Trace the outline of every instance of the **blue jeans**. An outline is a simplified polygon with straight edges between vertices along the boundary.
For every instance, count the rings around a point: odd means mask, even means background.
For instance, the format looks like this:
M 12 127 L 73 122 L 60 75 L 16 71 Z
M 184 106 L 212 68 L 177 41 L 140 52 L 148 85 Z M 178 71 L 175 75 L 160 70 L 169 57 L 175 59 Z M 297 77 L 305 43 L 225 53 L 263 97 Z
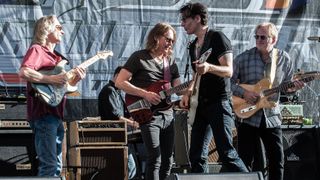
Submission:
M 145 179 L 150 180 L 163 180 L 170 175 L 171 168 L 173 161 L 174 134 L 174 121 L 171 117 L 170 120 L 162 115 L 152 117 L 155 119 L 148 123 L 141 126 L 141 133 L 143 140 L 147 153 L 147 164 L 146 175 Z
M 132 145 L 130 143 L 128 146 L 128 179 L 133 179 L 136 174 L 136 166 L 133 154 L 134 154 Z
M 202 173 L 207 171 L 208 146 L 213 135 L 215 142 L 216 146 L 219 157 L 222 163 L 222 167 L 221 171 L 238 172 L 249 172 L 241 159 L 240 159 L 238 154 L 236 150 L 233 146 L 233 140 L 232 129 L 234 126 L 234 120 L 232 114 L 232 108 L 230 100 L 225 100 L 207 104 L 203 104 L 199 103 L 196 114 L 195 120 L 192 129 L 190 150 L 190 154 L 189 156 L 191 164 L 191 171 L 194 173 Z
M 35 141 L 35 148 L 39 162 L 38 172 L 38 176 L 60 176 L 62 168 L 62 146 L 64 135 L 64 129 L 63 125 L 62 120 L 55 116 L 50 115 L 46 115 L 38 119 L 30 121 L 30 126 L 34 133 Z

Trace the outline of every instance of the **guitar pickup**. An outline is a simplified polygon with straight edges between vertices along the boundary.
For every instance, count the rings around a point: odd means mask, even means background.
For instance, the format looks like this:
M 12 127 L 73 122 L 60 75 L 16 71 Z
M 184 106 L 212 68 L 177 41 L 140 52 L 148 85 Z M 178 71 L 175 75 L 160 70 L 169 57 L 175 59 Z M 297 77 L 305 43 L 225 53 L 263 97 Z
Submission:
M 250 106 L 248 107 L 240 110 L 242 111 L 239 112 L 244 113 L 257 109 L 256 108 L 258 107 L 254 106 Z

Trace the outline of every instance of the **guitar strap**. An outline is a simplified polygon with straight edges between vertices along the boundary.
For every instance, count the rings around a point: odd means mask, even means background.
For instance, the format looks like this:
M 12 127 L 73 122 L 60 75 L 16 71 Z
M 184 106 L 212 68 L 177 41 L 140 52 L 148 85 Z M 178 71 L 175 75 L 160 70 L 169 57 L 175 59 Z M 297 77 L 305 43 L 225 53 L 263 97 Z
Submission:
M 278 61 L 278 49 L 274 48 L 272 52 L 271 66 L 270 75 L 270 87 L 268 88 L 272 88 L 272 85 L 274 81 L 275 77 L 276 70 L 276 66 Z
M 168 82 L 170 83 L 165 84 L 166 89 L 170 89 L 171 75 L 171 73 L 169 64 L 169 60 L 170 59 L 166 58 L 162 61 L 165 61 L 163 62 L 163 66 L 164 80 Z

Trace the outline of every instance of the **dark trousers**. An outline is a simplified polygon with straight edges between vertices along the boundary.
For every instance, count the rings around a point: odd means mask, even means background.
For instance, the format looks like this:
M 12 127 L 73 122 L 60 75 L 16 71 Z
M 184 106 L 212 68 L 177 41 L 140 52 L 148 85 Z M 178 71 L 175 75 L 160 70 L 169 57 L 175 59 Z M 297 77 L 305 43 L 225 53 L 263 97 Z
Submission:
M 284 156 L 282 138 L 282 130 L 280 126 L 275 128 L 255 127 L 253 127 L 244 123 L 240 123 L 238 127 L 238 151 L 241 158 L 249 169 L 252 170 L 252 165 L 254 160 L 254 156 L 262 152 L 257 152 L 257 145 L 262 140 L 265 150 L 267 161 L 268 159 L 269 180 L 282 180 L 284 172 Z M 264 172 L 264 169 L 260 169 L 258 170 Z
M 213 135 L 218 153 L 221 161 L 222 161 L 222 171 L 237 172 L 246 172 L 248 171 L 243 162 L 239 157 L 237 152 L 233 146 L 233 140 L 232 129 L 234 126 L 234 120 L 232 114 L 232 109 L 230 100 L 226 100 L 204 105 L 199 104 L 197 111 L 194 123 L 192 129 L 190 150 L 190 154 L 189 156 L 192 168 L 191 171 L 195 173 L 201 173 L 206 171 L 207 166 L 208 146 L 210 142 Z
M 141 133 L 143 140 L 147 153 L 147 159 L 146 180 L 163 180 L 169 176 L 171 169 L 173 161 L 174 134 L 174 121 L 172 118 L 169 120 L 162 115 L 152 117 L 155 119 L 148 123 L 141 126 Z

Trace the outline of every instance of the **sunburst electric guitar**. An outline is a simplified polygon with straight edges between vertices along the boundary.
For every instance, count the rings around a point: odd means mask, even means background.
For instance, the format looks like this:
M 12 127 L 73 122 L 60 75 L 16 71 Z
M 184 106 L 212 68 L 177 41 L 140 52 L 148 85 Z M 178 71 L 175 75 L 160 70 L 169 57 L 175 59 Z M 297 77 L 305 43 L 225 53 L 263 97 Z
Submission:
M 241 87 L 249 91 L 251 91 L 260 94 L 260 98 L 258 100 L 255 104 L 251 104 L 247 103 L 245 99 L 235 96 L 232 97 L 233 101 L 233 106 L 236 116 L 242 119 L 245 119 L 250 117 L 258 111 L 263 108 L 271 108 L 276 106 L 276 103 L 272 101 L 269 101 L 268 98 L 275 93 L 277 93 L 281 91 L 285 91 L 290 88 L 294 88 L 294 82 L 287 82 L 273 88 L 269 88 L 271 83 L 270 83 L 270 79 L 266 78 L 259 81 L 259 82 L 254 85 L 242 84 L 240 84 Z M 311 73 L 307 73 L 303 75 L 302 75 L 297 79 L 306 83 L 316 79 L 319 79 L 320 75 L 320 73 L 318 72 L 313 72 Z
M 39 83 L 31 83 L 32 86 L 35 90 L 38 97 L 49 105 L 54 107 L 60 104 L 66 93 L 71 93 L 77 91 L 77 86 L 73 85 L 77 83 L 74 82 L 75 74 L 75 73 L 73 69 L 67 72 L 64 70 L 64 66 L 67 64 L 67 60 L 61 60 L 53 70 L 45 71 L 38 71 L 41 73 L 47 75 L 56 75 L 62 73 L 66 73 L 67 81 L 67 83 L 63 86 L 57 86 L 49 84 Z M 94 56 L 84 62 L 78 66 L 84 68 L 84 69 L 101 59 L 105 59 L 109 56 L 113 56 L 113 52 L 111 51 L 102 51 L 100 52 L 99 52 Z
M 195 117 L 196 111 L 198 104 L 199 89 L 200 83 L 201 75 L 197 73 L 196 72 L 193 78 L 195 81 L 193 87 L 192 94 L 189 100 L 189 108 L 190 106 L 188 113 L 188 118 L 187 122 L 191 125 L 193 125 Z M 211 47 L 210 49 L 209 49 L 201 55 L 200 60 L 199 58 L 199 63 L 203 63 L 207 60 L 211 53 L 212 49 Z

